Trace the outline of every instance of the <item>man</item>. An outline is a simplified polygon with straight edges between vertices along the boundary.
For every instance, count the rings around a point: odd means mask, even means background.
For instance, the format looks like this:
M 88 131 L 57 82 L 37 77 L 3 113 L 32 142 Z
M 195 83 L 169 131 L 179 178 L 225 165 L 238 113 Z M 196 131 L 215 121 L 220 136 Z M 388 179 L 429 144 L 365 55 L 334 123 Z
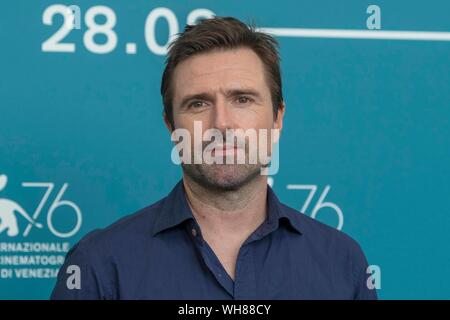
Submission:
M 183 178 L 167 197 L 103 230 L 97 230 L 84 237 L 68 254 L 52 295 L 52 299 L 376 299 L 376 293 L 367 286 L 367 262 L 358 244 L 349 237 L 282 204 L 267 183 L 267 176 L 262 173 L 267 165 L 259 160 L 255 163 L 203 162 L 192 162 L 195 144 L 179 154 L 182 159 Z M 224 134 L 230 129 L 282 130 L 285 107 L 283 100 L 277 43 L 273 38 L 254 29 L 233 18 L 217 18 L 203 20 L 195 26 L 187 26 L 184 31 L 170 47 L 161 86 L 164 108 L 164 120 L 173 137 L 178 129 L 195 135 L 195 124 L 200 123 L 203 129 L 213 129 Z M 235 146 L 234 139 L 218 142 L 211 153 L 216 159 L 225 158 L 235 160 L 242 150 L 247 157 L 255 150 L 246 145 Z M 72 266 L 79 268 L 80 280 L 78 285 L 67 271 Z M 266 146 L 263 142 L 257 149 L 266 148 L 272 153 L 272 140 Z M 201 141 L 202 152 L 206 146 L 205 141 Z

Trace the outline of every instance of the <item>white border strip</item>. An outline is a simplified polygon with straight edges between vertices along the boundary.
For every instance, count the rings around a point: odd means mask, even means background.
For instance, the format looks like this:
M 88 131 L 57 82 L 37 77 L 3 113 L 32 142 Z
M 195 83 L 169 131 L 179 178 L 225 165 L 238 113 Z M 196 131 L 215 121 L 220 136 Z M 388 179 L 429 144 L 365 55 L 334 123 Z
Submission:
M 444 41 L 450 41 L 450 32 L 436 32 L 414 31 L 390 31 L 368 30 L 329 29 L 281 28 L 258 28 L 258 31 L 271 34 L 275 36 L 288 37 L 324 38 L 334 38 L 357 39 L 372 39 L 395 40 Z

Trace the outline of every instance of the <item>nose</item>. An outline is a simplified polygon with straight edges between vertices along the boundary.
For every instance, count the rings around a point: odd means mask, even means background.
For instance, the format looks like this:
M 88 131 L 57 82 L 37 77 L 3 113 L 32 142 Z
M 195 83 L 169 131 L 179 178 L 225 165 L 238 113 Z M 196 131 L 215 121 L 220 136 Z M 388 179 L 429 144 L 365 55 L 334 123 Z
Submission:
M 233 124 L 232 111 L 224 99 L 217 99 L 217 100 L 212 113 L 212 118 L 213 116 L 212 123 L 215 128 L 223 132 L 228 128 L 232 128 Z

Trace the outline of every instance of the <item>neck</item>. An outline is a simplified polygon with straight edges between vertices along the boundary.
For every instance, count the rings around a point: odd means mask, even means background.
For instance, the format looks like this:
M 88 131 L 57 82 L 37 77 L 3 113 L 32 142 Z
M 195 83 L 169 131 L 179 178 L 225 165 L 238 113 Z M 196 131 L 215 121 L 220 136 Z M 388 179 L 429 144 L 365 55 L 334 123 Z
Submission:
M 236 190 L 223 192 L 209 189 L 195 182 L 186 175 L 183 175 L 183 181 L 188 202 L 194 216 L 201 228 L 203 233 L 220 236 L 229 235 L 240 235 L 244 238 L 253 232 L 259 225 L 263 223 L 267 215 L 267 180 L 266 176 L 259 176 L 249 182 Z

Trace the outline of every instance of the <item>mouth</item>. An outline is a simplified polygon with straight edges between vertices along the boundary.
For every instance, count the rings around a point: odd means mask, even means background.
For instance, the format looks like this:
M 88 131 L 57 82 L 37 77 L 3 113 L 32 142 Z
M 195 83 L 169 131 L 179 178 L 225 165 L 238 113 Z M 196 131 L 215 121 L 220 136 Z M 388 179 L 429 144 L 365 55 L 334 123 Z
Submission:
M 220 156 L 233 155 L 237 153 L 237 147 L 232 145 L 224 145 L 222 146 L 218 146 L 212 150 L 211 155 L 214 156 Z

